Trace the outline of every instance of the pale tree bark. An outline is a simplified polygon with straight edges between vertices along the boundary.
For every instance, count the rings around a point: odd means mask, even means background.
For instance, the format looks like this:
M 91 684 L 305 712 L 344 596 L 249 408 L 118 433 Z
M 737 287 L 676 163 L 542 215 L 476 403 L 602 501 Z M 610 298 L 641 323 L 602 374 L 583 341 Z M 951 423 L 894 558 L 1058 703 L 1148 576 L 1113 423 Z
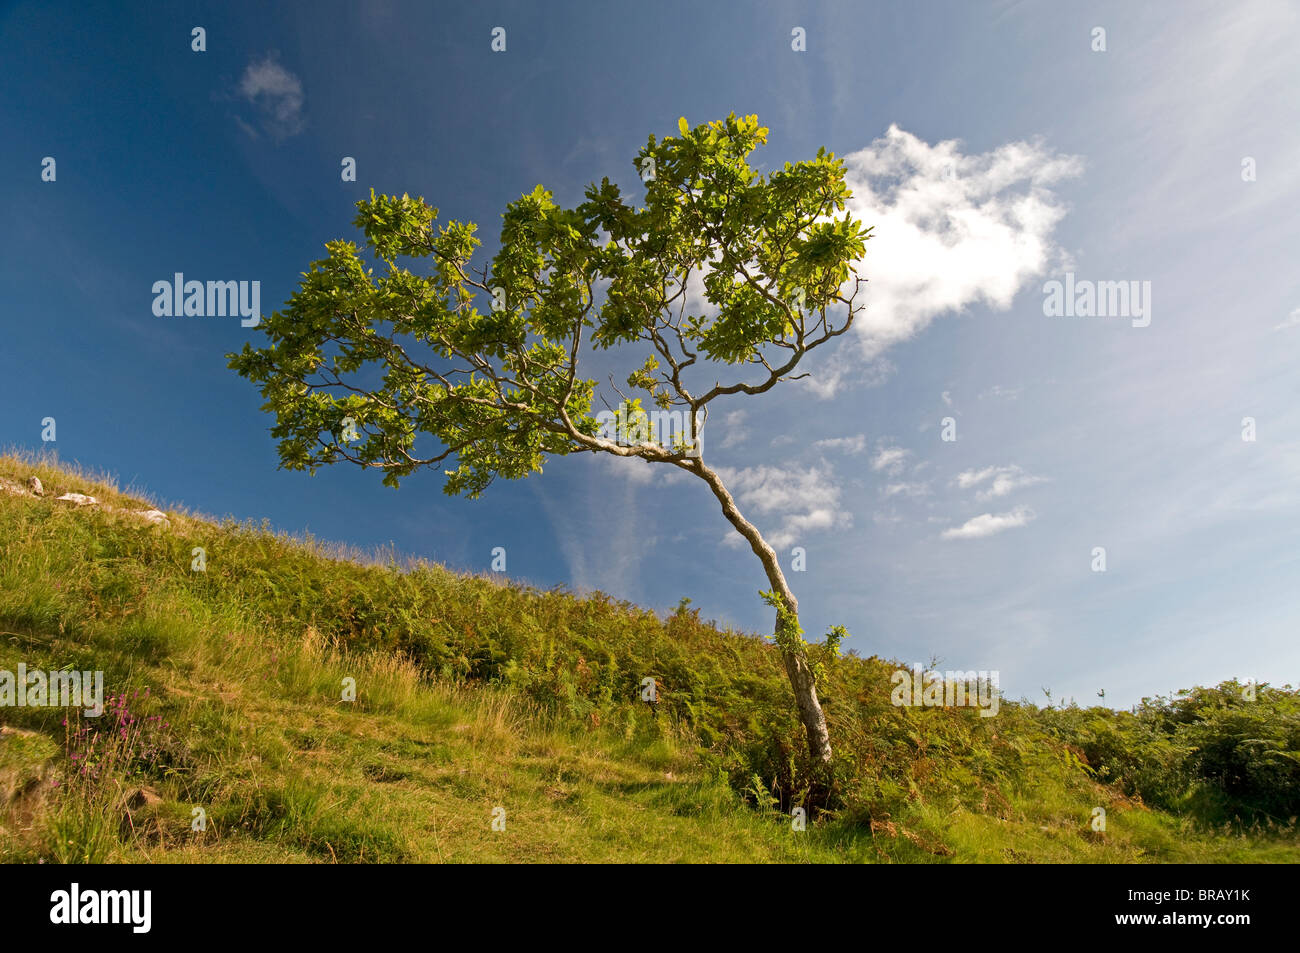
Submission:
M 792 620 L 797 620 L 798 604 L 786 581 L 776 553 L 753 524 L 746 520 L 718 474 L 698 459 L 682 466 L 704 480 L 720 503 L 725 517 L 746 540 L 762 564 L 772 589 L 787 608 Z M 804 652 L 791 649 L 783 644 L 780 648 L 787 674 L 797 702 L 800 718 L 806 733 L 810 756 L 815 764 L 830 762 L 832 754 L 826 720 L 816 690 L 815 679 Z M 781 620 L 778 613 L 777 630 L 779 635 Z
M 782 381 L 798 378 L 788 376 L 807 352 L 847 332 L 858 309 L 854 304 L 864 279 L 855 277 L 854 292 L 846 298 L 836 293 L 833 299 L 846 305 L 847 315 L 841 327 L 832 327 L 824 304 L 809 336 L 805 313 L 782 300 L 741 268 L 745 281 L 771 303 L 784 309 L 795 339 L 778 343 L 792 352 L 784 363 L 774 367 L 759 354 L 750 361 L 765 367 L 768 377 L 756 383 L 717 384 L 699 397 L 693 396 L 682 380 L 682 373 L 697 361 L 680 326 L 686 303 L 686 278 L 674 294 L 665 294 L 657 307 L 648 309 L 646 337 L 671 370 L 663 373 L 661 383 L 673 390 L 676 405 L 686 407 L 694 429 L 699 412 L 716 398 L 740 394 L 755 396 L 766 392 Z M 797 625 L 798 603 L 787 582 L 775 551 L 756 527 L 745 518 L 718 474 L 702 461 L 697 443 L 695 454 L 666 449 L 652 440 L 626 444 L 579 431 L 568 410 L 574 387 L 583 330 L 594 296 L 587 280 L 588 302 L 579 321 L 574 322 L 570 343 L 564 394 L 554 405 L 556 419 L 534 418 L 539 428 L 568 437 L 578 452 L 602 452 L 674 465 L 703 479 L 720 503 L 725 517 L 749 544 L 762 565 L 772 590 L 785 609 L 786 624 Z M 833 759 L 826 719 L 816 689 L 816 680 L 802 643 L 795 645 L 782 638 L 782 613 L 778 610 L 775 633 L 814 764 L 827 764 Z M 464 397 L 465 403 L 531 413 L 528 405 L 506 399 L 502 384 L 540 395 L 536 382 L 530 378 L 524 353 L 516 351 L 522 369 L 516 377 L 496 373 L 490 362 L 476 355 L 468 355 L 477 371 L 485 375 L 497 388 L 496 398 Z M 485 269 L 478 282 L 467 278 L 459 262 L 453 264 L 468 286 L 492 294 Z M 657 319 L 661 311 L 671 314 L 673 301 L 681 298 L 676 324 Z M 664 331 L 671 330 L 683 356 L 678 359 Z M 629 398 L 610 380 L 624 402 Z

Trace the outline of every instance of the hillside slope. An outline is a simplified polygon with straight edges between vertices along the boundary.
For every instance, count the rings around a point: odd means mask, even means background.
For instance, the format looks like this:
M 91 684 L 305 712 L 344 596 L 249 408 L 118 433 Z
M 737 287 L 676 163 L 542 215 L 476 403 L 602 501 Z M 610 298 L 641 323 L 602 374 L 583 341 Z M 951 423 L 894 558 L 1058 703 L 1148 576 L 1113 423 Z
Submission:
M 248 525 L 219 523 L 176 510 L 145 516 L 153 504 L 46 458 L 0 456 L 0 671 L 101 670 L 111 704 L 99 720 L 51 707 L 0 707 L 0 861 L 264 861 L 981 862 L 1300 862 L 1294 819 L 1268 812 L 1214 826 L 1202 784 L 1181 815 L 1145 806 L 1130 783 L 1087 763 L 1096 738 L 1128 738 L 1126 724 L 1106 710 L 1052 712 L 1004 701 L 995 719 L 970 708 L 911 709 L 890 704 L 890 674 L 899 666 L 879 659 L 823 657 L 826 707 L 837 749 L 835 795 L 816 802 L 805 779 L 799 728 L 777 656 L 765 640 L 708 625 L 684 605 L 666 618 L 597 594 L 584 598 L 451 573 L 435 565 L 387 566 Z M 823 804 L 803 831 L 792 830 L 790 809 Z M 660 686 L 655 706 L 640 700 L 645 677 Z M 1291 707 L 1278 708 L 1287 746 Z M 1091 829 L 1097 807 L 1105 810 L 1106 830 Z M 56 500 L 69 492 L 96 500 Z

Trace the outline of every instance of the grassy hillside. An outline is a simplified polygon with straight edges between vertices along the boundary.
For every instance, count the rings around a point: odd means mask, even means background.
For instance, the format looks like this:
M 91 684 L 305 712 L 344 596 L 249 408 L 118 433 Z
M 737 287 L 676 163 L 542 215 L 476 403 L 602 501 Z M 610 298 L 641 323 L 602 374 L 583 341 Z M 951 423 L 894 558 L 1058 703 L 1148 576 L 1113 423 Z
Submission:
M 1232 685 L 1153 702 L 1137 714 L 1003 703 L 996 718 L 969 708 L 904 708 L 890 704 L 890 661 L 819 657 L 826 669 L 824 698 L 837 753 L 833 795 L 809 787 L 801 734 L 779 659 L 763 638 L 717 629 L 684 605 L 666 618 L 598 594 L 584 598 L 449 572 L 435 565 L 389 565 L 252 527 L 169 510 L 163 523 L 137 515 L 154 504 L 48 459 L 0 456 L 0 668 L 102 670 L 113 705 L 99 720 L 62 709 L 0 706 L 0 859 L 7 861 L 354 862 L 418 861 L 843 862 L 1298 862 L 1296 790 L 1300 790 L 1300 713 L 1293 690 L 1262 687 L 1254 707 L 1235 706 Z M 791 830 L 790 808 L 817 807 L 806 831 Z M 646 677 L 660 685 L 657 705 L 640 701 Z M 95 497 L 95 505 L 55 500 L 69 491 Z M 1089 826 L 1096 807 L 1107 811 L 1104 833 Z M 206 571 L 193 569 L 194 547 L 205 549 Z M 342 700 L 347 678 L 355 679 L 355 701 Z M 43 497 L 25 489 L 33 475 L 43 483 Z M 504 808 L 505 830 L 492 829 L 496 808 Z M 194 810 L 202 809 L 207 829 L 194 831 Z

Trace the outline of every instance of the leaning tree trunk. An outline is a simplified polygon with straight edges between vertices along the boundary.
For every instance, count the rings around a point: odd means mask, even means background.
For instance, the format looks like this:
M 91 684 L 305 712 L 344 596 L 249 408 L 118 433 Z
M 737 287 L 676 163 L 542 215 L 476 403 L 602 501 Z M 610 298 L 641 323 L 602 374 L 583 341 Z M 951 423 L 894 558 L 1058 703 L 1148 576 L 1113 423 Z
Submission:
M 814 763 L 829 763 L 832 754 L 826 720 L 817 694 L 814 676 L 803 650 L 791 648 L 778 639 L 785 667 L 798 707 L 800 719 L 806 733 L 810 754 Z M 731 495 L 717 474 L 700 461 L 696 461 L 692 471 L 703 478 L 721 504 L 725 516 L 748 542 L 762 564 L 772 589 L 788 610 L 786 624 L 797 623 L 798 603 L 787 583 L 775 552 L 756 528 L 744 518 Z M 782 617 L 779 611 L 776 626 L 777 635 L 781 635 Z

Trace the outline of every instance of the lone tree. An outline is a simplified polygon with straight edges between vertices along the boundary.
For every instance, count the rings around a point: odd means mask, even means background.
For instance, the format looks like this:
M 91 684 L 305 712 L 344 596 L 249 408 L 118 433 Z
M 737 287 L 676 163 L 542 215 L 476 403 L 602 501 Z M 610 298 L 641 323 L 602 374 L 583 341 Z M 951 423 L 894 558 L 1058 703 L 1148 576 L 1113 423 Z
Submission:
M 541 470 L 547 454 L 605 453 L 671 465 L 703 480 L 760 561 L 771 587 L 760 595 L 777 610 L 775 633 L 815 764 L 831 760 L 828 730 L 798 619 L 798 606 L 773 548 L 743 515 L 718 473 L 705 463 L 699 436 L 713 401 L 735 395 L 758 395 L 789 379 L 804 355 L 847 331 L 862 306 L 855 302 L 863 281 L 852 268 L 871 235 L 845 212 L 844 163 L 822 149 L 815 157 L 760 177 L 746 160 L 768 135 L 755 117 L 731 117 L 692 128 L 682 118 L 678 138 L 650 139 L 635 163 L 646 194 L 644 207 L 631 206 L 607 178 L 586 188 L 584 203 L 573 209 L 559 208 L 541 186 L 506 207 L 497 255 L 489 267 L 472 267 L 476 225 L 455 221 L 435 226 L 437 211 L 420 199 L 380 195 L 359 202 L 355 226 L 363 230 L 370 255 L 384 270 L 377 278 L 350 241 L 327 242 L 328 257 L 313 264 L 285 308 L 260 324 L 270 342 L 229 355 L 229 366 L 260 386 L 283 468 L 303 470 L 344 460 L 383 472 L 390 486 L 419 468 L 455 463 L 446 473 L 445 492 L 477 498 L 498 476 L 516 480 Z M 590 347 L 639 349 L 627 389 L 648 393 L 658 409 L 650 414 L 609 379 L 618 402 L 612 408 L 597 382 L 577 375 L 585 335 Z M 737 382 L 717 382 L 723 364 L 736 367 Z M 412 273 L 400 260 L 427 260 L 426 274 Z M 827 636 L 834 649 L 845 632 L 837 625 Z M 663 420 L 681 422 L 668 440 Z

